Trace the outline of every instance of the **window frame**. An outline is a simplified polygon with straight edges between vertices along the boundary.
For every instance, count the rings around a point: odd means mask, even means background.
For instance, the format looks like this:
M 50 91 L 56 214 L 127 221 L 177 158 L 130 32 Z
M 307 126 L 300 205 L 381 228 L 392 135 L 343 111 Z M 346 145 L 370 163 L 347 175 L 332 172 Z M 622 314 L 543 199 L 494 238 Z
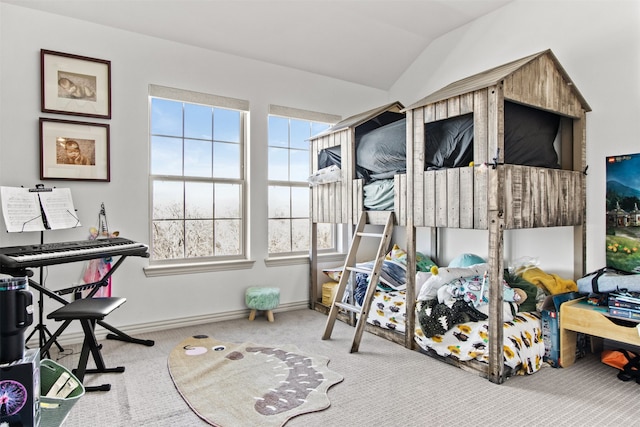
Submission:
M 330 126 L 340 121 L 341 116 L 275 105 L 270 105 L 267 118 L 267 124 L 269 125 L 271 116 L 280 117 L 289 121 L 289 132 L 291 128 L 291 120 L 296 120 L 305 121 L 313 123 L 322 123 Z M 267 244 L 268 257 L 266 261 L 268 265 L 279 265 L 292 264 L 297 262 L 308 262 L 309 255 L 311 247 L 302 251 L 273 253 L 269 251 L 269 245 Z M 308 183 L 300 181 L 278 180 L 267 179 L 266 185 L 268 194 L 272 186 L 278 186 L 292 188 L 308 188 Z M 333 223 L 333 243 L 331 248 L 319 250 L 317 254 L 331 254 L 338 253 L 340 244 L 339 239 L 339 234 L 337 225 Z M 308 205 L 309 207 L 308 221 L 309 239 L 309 246 L 311 246 L 311 195 L 309 195 Z M 268 152 L 274 146 L 270 145 L 269 137 L 267 137 L 267 148 Z M 307 148 L 309 159 L 309 164 L 311 164 L 311 151 L 309 146 Z M 272 218 L 269 215 L 269 208 L 267 211 L 267 230 L 269 222 Z M 296 151 L 300 149 L 287 146 L 290 155 L 291 150 Z M 267 161 L 267 175 L 269 175 L 269 161 Z M 292 217 L 286 217 L 290 220 L 295 219 Z M 267 231 L 267 238 L 269 238 L 269 232 Z
M 249 257 L 249 237 L 248 233 L 250 220 L 248 206 L 249 196 L 248 169 L 249 102 L 243 100 L 155 85 L 149 85 L 148 103 L 149 125 L 148 135 L 149 153 L 148 187 L 149 195 L 149 207 L 148 214 L 149 222 L 150 250 L 151 256 L 148 266 L 144 268 L 145 275 L 149 277 L 166 275 L 230 270 L 251 268 L 254 263 Z M 240 253 L 236 255 L 218 255 L 172 259 L 153 259 L 154 201 L 153 185 L 159 181 L 173 181 L 185 184 L 190 183 L 205 182 L 213 184 L 222 183 L 232 183 L 240 186 Z M 240 174 L 238 178 L 194 177 L 179 175 L 153 175 L 151 170 L 152 142 L 152 103 L 154 98 L 162 99 L 187 104 L 202 105 L 206 107 L 233 110 L 240 112 L 240 133 L 239 137 L 240 155 Z M 187 217 L 179 219 L 185 223 Z M 183 140 L 188 138 L 182 135 Z M 214 213 L 212 220 L 216 218 Z

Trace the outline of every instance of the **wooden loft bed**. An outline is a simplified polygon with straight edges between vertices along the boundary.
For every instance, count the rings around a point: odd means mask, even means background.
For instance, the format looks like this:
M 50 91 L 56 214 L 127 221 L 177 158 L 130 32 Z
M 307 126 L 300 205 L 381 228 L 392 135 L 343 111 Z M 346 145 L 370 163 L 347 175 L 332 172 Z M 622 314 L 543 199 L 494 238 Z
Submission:
M 345 119 L 323 132 L 311 138 L 310 142 L 311 162 L 311 173 L 317 173 L 322 167 L 320 160 L 324 150 L 333 150 L 336 157 L 340 158 L 340 180 L 325 183 L 311 187 L 311 211 L 312 223 L 310 264 L 311 268 L 309 303 L 310 308 L 324 313 L 328 313 L 329 307 L 321 303 L 321 291 L 318 279 L 319 273 L 319 259 L 317 255 L 318 225 L 323 223 L 336 224 L 347 224 L 354 227 L 365 210 L 368 214 L 368 223 L 374 225 L 384 225 L 386 218 L 386 212 L 369 210 L 365 207 L 364 200 L 365 179 L 358 176 L 356 141 L 361 139 L 361 135 L 401 120 L 405 120 L 405 114 L 400 112 L 405 106 L 398 102 L 392 102 Z M 406 218 L 406 173 L 394 175 L 394 193 L 393 210 L 396 225 L 404 225 Z M 366 330 L 383 336 L 395 342 L 404 342 L 404 335 L 400 337 L 391 331 L 380 331 L 368 324 Z M 406 132 L 403 125 L 402 143 L 403 153 L 406 148 Z M 345 318 L 341 316 L 342 320 L 353 321 Z
M 416 228 L 428 228 L 432 237 L 429 257 L 437 261 L 437 232 L 442 228 L 488 230 L 488 278 L 490 287 L 488 360 L 484 363 L 473 359 L 466 362 L 450 357 L 443 357 L 446 361 L 467 370 L 478 372 L 493 382 L 501 384 L 510 373 L 503 362 L 503 310 L 502 279 L 504 268 L 504 232 L 511 229 L 574 226 L 574 279 L 585 275 L 585 227 L 586 113 L 591 109 L 551 51 L 546 50 L 455 82 L 404 109 L 398 102 L 354 116 L 311 139 L 312 172 L 318 172 L 318 155 L 324 149 L 338 146 L 342 161 L 339 180 L 312 187 L 311 211 L 312 215 L 310 308 L 324 312 L 329 310 L 319 302 L 317 232 L 318 223 L 340 223 L 354 225 L 363 211 L 368 212 L 370 224 L 378 224 L 376 212 L 370 212 L 362 205 L 364 182 L 356 175 L 356 131 L 359 126 L 387 111 L 406 114 L 406 172 L 394 175 L 394 212 L 396 224 L 406 227 L 407 272 L 416 272 Z M 551 149 L 547 143 L 525 151 L 524 157 L 518 156 L 512 133 L 516 123 L 514 111 L 523 110 L 526 114 L 555 116 L 557 135 Z M 468 156 L 459 156 L 458 162 L 432 163 L 435 158 L 430 141 L 436 127 L 460 119 L 471 120 L 471 137 L 467 138 Z M 406 274 L 406 332 L 401 336 L 374 328 L 365 329 L 418 351 L 415 334 L 416 291 L 414 274 Z M 552 150 L 557 165 L 538 162 L 539 153 Z
M 453 83 L 417 102 L 407 108 L 407 193 L 413 197 L 407 197 L 407 253 L 415 253 L 415 227 L 479 229 L 488 230 L 488 258 L 491 301 L 489 307 L 489 364 L 479 368 L 492 382 L 501 383 L 505 377 L 502 346 L 503 340 L 502 279 L 504 267 L 504 230 L 512 229 L 563 226 L 574 226 L 574 279 L 585 274 L 585 214 L 586 126 L 585 113 L 591 109 L 552 52 L 546 50 Z M 505 164 L 505 156 L 510 148 L 505 142 L 505 107 L 509 102 L 558 115 L 560 122 L 560 168 L 537 167 L 524 164 Z M 425 171 L 425 131 L 430 123 L 464 115 L 473 114 L 473 165 Z M 415 328 L 407 328 L 407 333 L 412 333 Z M 410 261 L 407 269 L 415 268 Z

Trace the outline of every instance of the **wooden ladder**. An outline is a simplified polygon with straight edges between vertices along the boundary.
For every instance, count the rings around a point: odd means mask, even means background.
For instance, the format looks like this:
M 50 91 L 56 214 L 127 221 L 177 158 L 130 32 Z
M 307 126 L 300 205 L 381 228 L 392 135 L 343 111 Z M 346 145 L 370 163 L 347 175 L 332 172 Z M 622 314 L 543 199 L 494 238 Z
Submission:
M 385 256 L 389 248 L 392 235 L 394 220 L 394 213 L 389 211 L 384 228 L 383 233 L 365 233 L 364 230 L 368 216 L 367 212 L 363 212 L 360 217 L 345 262 L 337 289 L 329 312 L 322 340 L 330 339 L 340 308 L 359 315 L 356 325 L 351 349 L 351 353 L 358 351 L 364 329 L 379 279 Z M 343 303 L 342 299 L 352 272 L 361 272 L 369 274 L 368 286 L 361 307 L 351 304 Z M 358 250 L 363 237 L 368 238 L 376 238 L 380 240 L 373 269 L 356 268 L 356 262 Z

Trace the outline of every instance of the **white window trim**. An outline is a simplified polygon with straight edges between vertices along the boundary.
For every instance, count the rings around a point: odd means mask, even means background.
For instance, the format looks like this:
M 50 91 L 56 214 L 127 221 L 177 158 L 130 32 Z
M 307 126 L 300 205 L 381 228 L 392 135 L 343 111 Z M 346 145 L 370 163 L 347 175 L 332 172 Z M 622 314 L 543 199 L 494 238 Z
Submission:
M 277 116 L 289 119 L 296 119 L 314 122 L 329 123 L 336 123 L 342 120 L 341 116 L 337 115 L 307 110 L 273 104 L 270 104 L 268 110 L 268 116 Z M 309 262 L 309 256 L 306 254 L 297 254 L 285 253 L 281 255 L 274 253 L 269 253 L 267 257 L 263 260 L 267 266 L 275 266 L 305 264 Z M 271 181 L 267 180 L 267 185 L 279 185 L 277 181 Z M 291 186 L 290 182 L 281 182 L 281 185 Z M 335 248 L 323 253 L 330 254 L 334 253 Z
M 242 180 L 244 184 L 243 216 L 244 256 L 238 259 L 224 259 L 198 262 L 194 259 L 161 260 L 151 261 L 149 265 L 143 268 L 146 277 L 156 277 L 170 275 L 249 269 L 255 264 L 255 260 L 249 259 L 249 244 L 250 238 L 247 234 L 249 229 L 248 225 L 250 221 L 248 205 L 249 196 L 247 166 L 249 143 L 248 135 L 249 119 L 249 101 L 186 90 L 150 84 L 147 96 L 168 99 L 175 101 L 206 105 L 216 107 L 243 111 L 246 115 L 244 122 L 243 160 L 242 168 L 244 172 Z M 149 212 L 153 211 L 152 197 L 149 197 Z M 151 235 L 151 217 L 150 222 L 150 237 Z M 151 112 L 150 106 L 148 110 L 149 116 Z M 151 188 L 151 179 L 148 184 Z M 146 175 L 151 176 L 150 171 Z

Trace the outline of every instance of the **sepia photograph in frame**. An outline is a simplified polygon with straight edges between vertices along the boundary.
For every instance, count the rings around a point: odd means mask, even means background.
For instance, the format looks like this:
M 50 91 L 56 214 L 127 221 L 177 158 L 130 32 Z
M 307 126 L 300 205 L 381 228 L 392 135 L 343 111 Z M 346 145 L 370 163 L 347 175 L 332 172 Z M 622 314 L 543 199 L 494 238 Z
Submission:
M 93 58 L 42 49 L 41 54 L 41 112 L 63 114 L 111 119 L 111 61 Z
M 110 162 L 109 145 L 110 129 L 108 124 L 40 118 L 40 148 L 41 170 L 40 177 L 43 181 L 47 179 L 68 180 L 82 180 L 110 182 Z

